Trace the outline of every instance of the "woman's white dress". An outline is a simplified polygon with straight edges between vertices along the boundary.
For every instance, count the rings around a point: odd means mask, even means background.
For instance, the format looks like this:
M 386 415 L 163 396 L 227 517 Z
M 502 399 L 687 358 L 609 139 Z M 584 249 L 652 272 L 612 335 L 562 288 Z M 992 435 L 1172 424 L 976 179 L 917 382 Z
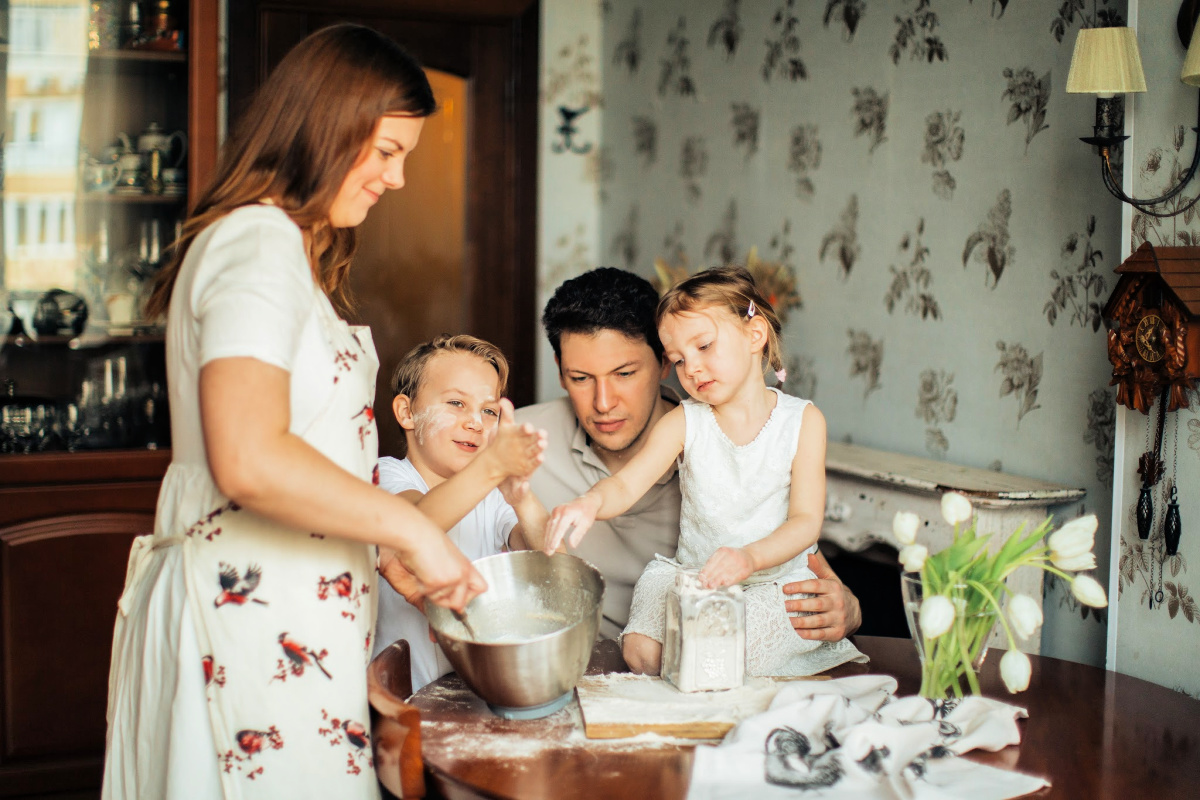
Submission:
M 218 358 L 251 357 L 290 371 L 291 430 L 340 467 L 369 482 L 374 474 L 378 446 L 372 408 L 378 363 L 368 329 L 352 329 L 341 320 L 312 278 L 300 229 L 278 208 L 262 205 L 235 210 L 203 231 L 190 248 L 175 285 L 168 320 L 166 351 L 174 454 L 160 493 L 154 534 L 135 540 L 116 622 L 110 678 L 104 798 L 379 797 L 370 743 L 365 671 L 373 646 L 375 578 L 373 548 L 364 544 L 284 527 L 237 506 L 219 492 L 207 465 L 198 405 L 198 378 L 201 366 Z
M 679 466 L 682 497 L 679 546 L 675 557 L 679 566 L 663 559 L 650 562 L 635 587 L 629 622 L 623 633 L 641 633 L 661 643 L 664 639 L 665 601 L 679 568 L 699 570 L 719 547 L 743 547 L 770 534 L 788 518 L 792 471 L 804 410 L 811 402 L 772 389 L 778 395 L 775 408 L 753 441 L 741 446 L 734 445 L 720 428 L 709 404 L 684 399 L 685 443 Z M 747 672 L 751 675 L 808 676 L 852 660 L 865 662 L 866 658 L 847 640 L 829 643 L 803 639 L 795 633 L 784 605 L 783 585 L 816 577 L 807 564 L 807 556 L 817 550 L 815 544 L 791 560 L 744 580 L 747 628 L 746 635 Z

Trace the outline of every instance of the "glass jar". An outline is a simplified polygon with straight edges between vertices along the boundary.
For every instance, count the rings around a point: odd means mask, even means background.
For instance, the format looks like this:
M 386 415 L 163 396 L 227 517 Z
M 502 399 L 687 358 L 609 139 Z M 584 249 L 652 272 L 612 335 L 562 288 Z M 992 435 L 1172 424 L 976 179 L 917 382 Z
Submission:
M 745 598 L 740 584 L 713 590 L 701 586 L 696 570 L 680 570 L 666 601 L 666 617 L 661 676 L 684 692 L 726 690 L 741 687 L 745 677 Z

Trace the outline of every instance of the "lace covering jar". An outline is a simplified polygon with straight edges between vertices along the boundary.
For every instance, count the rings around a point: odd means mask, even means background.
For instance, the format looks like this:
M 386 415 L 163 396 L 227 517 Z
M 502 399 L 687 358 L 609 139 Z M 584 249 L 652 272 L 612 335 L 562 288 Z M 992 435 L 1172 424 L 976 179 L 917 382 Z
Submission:
M 696 572 L 680 570 L 666 599 L 666 620 L 662 661 L 662 677 L 684 692 L 726 690 L 743 686 L 745 672 L 745 602 L 742 588 L 738 585 L 719 589 L 706 589 L 701 586 Z

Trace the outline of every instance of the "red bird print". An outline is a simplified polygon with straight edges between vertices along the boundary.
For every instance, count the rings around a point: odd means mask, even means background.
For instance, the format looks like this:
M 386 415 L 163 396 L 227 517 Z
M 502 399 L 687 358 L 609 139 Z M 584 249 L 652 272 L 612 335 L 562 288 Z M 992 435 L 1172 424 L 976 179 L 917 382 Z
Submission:
M 366 747 L 369 742 L 369 736 L 364 726 L 360 723 L 348 720 L 345 720 L 342 725 L 343 729 L 346 733 L 347 739 L 351 744 L 360 749 Z
M 332 579 L 326 579 L 322 576 L 318 583 L 318 598 L 322 600 L 326 599 L 330 588 L 332 587 L 337 596 L 345 598 L 352 599 L 353 591 L 353 581 L 351 571 L 344 572 Z
M 202 658 L 203 671 L 205 676 L 205 682 L 206 686 L 212 682 L 214 669 L 214 661 L 213 656 L 209 655 Z
M 306 666 L 316 666 L 326 677 L 332 679 L 331 675 L 320 661 L 326 655 L 326 651 L 318 653 L 288 637 L 287 631 L 280 634 L 279 641 L 287 658 L 291 664 L 292 673 L 298 676 L 303 675 Z
M 348 571 L 339 575 L 332 580 L 331 584 L 339 597 L 350 597 L 352 593 L 352 580 L 351 573 Z
M 252 564 L 248 566 L 244 576 L 240 576 L 237 568 L 221 562 L 222 568 L 218 578 L 222 591 L 214 601 L 214 607 L 220 607 L 225 604 L 244 605 L 248 600 L 259 604 L 268 605 L 267 601 L 255 598 L 248 597 L 257 587 L 261 579 L 262 570 L 259 566 Z
M 253 756 L 253 754 L 263 752 L 263 747 L 269 739 L 271 734 L 268 730 L 239 730 L 238 735 L 238 745 L 247 756 Z

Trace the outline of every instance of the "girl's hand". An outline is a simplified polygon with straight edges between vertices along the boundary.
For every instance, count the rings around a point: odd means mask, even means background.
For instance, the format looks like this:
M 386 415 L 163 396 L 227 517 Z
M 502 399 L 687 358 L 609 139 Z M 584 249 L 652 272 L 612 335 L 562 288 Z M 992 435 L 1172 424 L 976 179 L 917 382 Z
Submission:
M 529 477 L 543 461 L 547 438 L 547 433 L 528 424 L 519 425 L 515 422 L 513 405 L 506 397 L 500 400 L 500 420 L 484 449 L 479 453 L 479 457 L 489 460 L 493 473 L 503 478 L 514 477 Z
M 743 548 L 721 547 L 709 558 L 699 575 L 700 584 L 707 589 L 721 588 L 739 583 L 751 575 L 756 570 L 752 558 Z
M 600 506 L 600 500 L 589 494 L 585 494 L 568 503 L 556 507 L 551 513 L 546 529 L 544 544 L 544 552 L 552 555 L 562 542 L 565 535 L 571 531 L 569 542 L 571 547 L 577 546 L 594 522 Z

